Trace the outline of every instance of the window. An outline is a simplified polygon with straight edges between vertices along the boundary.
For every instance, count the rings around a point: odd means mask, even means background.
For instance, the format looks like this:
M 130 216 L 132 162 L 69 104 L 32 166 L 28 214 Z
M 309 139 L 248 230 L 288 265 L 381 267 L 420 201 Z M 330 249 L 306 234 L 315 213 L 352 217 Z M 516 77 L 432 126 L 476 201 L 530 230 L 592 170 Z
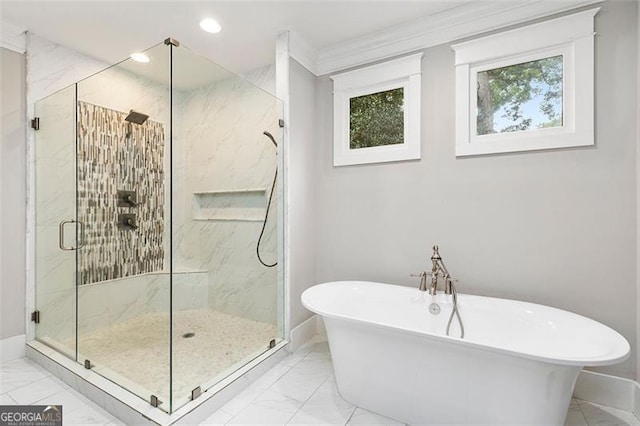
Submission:
M 350 130 L 349 149 L 355 149 L 368 148 L 378 146 L 392 145 L 404 143 L 404 87 L 350 98 L 350 105 L 349 126 Z
M 416 54 L 380 64 L 332 76 L 334 84 L 334 166 L 420 159 L 420 71 L 422 54 Z
M 476 135 L 525 131 L 537 129 L 563 127 L 563 55 L 554 56 L 477 72 L 476 77 L 477 98 Z
M 593 9 L 572 15 L 474 40 L 453 46 L 456 53 L 456 155 L 461 156 L 593 145 L 594 77 L 593 66 L 593 18 L 599 9 Z

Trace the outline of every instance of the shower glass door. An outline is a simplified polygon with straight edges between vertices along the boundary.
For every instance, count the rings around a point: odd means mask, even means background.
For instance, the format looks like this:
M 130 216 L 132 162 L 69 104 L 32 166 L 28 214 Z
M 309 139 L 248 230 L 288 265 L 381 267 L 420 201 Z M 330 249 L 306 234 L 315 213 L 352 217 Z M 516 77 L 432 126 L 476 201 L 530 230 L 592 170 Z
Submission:
M 77 250 L 78 300 L 78 361 L 164 411 L 170 412 L 170 277 L 168 259 L 169 234 L 167 225 L 169 214 L 168 186 L 170 175 L 170 50 L 162 43 L 144 52 L 150 60 L 146 64 L 129 59 L 78 82 L 77 123 L 77 192 L 78 220 L 84 224 L 83 245 Z
M 54 348 L 72 359 L 76 358 L 76 289 L 75 276 L 76 248 L 79 244 L 76 240 L 76 195 L 75 116 L 75 84 L 35 103 L 35 114 L 39 121 L 39 128 L 35 133 L 35 205 L 36 243 L 35 248 L 36 312 L 40 315 L 35 327 L 36 339 Z
M 177 409 L 274 347 L 282 340 L 282 264 L 279 260 L 280 212 L 280 180 L 276 175 L 281 137 L 282 103 L 277 98 L 243 78 L 196 54 L 185 46 L 172 46 L 172 108 L 173 112 L 172 163 L 172 236 L 171 240 L 172 288 L 172 408 Z M 253 73 L 254 80 L 267 84 L 275 82 L 274 67 L 266 67 Z

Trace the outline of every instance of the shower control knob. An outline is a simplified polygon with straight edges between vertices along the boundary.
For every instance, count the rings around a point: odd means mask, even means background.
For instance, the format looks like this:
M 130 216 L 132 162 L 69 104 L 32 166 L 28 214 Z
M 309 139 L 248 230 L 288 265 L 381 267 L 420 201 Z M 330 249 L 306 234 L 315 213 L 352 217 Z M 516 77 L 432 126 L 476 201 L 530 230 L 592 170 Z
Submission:
M 125 208 L 138 206 L 139 204 L 137 193 L 135 190 L 131 191 L 127 190 L 117 190 L 117 207 L 125 207 Z
M 131 213 L 122 213 L 118 215 L 117 224 L 118 228 L 122 230 L 129 231 L 138 229 L 138 225 L 136 219 L 136 215 Z
M 138 201 L 134 199 L 132 195 L 127 195 L 125 198 L 126 201 L 133 206 L 135 206 L 139 203 L 136 202 Z

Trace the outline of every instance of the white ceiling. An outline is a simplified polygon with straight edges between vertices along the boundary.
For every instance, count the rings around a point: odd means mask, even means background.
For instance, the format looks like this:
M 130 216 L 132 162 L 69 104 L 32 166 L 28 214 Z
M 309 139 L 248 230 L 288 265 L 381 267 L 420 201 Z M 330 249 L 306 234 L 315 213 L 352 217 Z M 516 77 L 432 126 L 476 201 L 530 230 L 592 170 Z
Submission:
M 233 71 L 242 73 L 274 61 L 276 35 L 283 30 L 293 30 L 314 48 L 320 50 L 351 39 L 365 36 L 421 18 L 464 6 L 471 0 L 375 1 L 235 1 L 231 2 L 151 1 L 124 2 L 87 0 L 83 1 L 2 1 L 0 3 L 0 18 L 4 21 L 16 25 L 53 41 L 109 63 L 117 62 L 127 57 L 131 52 L 146 49 L 170 36 L 199 53 Z M 215 17 L 224 28 L 219 34 L 207 34 L 200 29 L 198 23 L 203 17 Z

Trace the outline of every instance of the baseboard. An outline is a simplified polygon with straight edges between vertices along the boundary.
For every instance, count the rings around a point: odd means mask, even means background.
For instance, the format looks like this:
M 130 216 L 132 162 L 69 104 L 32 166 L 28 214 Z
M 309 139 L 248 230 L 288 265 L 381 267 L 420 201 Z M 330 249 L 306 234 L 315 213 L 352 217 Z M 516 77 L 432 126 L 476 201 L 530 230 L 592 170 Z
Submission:
M 634 384 L 634 399 L 633 414 L 640 419 L 640 384 L 636 381 Z
M 318 317 L 314 315 L 311 317 L 292 329 L 290 335 L 290 340 L 289 351 L 292 353 L 296 351 L 302 345 L 317 334 L 318 334 Z
M 25 356 L 25 351 L 26 337 L 23 333 L 22 335 L 15 336 L 0 340 L 0 362 L 5 362 L 20 358 Z
M 640 411 L 640 406 L 635 402 L 640 396 L 637 382 L 627 379 L 619 377 L 607 375 L 586 370 L 582 370 L 579 375 L 574 390 L 574 397 L 584 400 L 631 412 Z

